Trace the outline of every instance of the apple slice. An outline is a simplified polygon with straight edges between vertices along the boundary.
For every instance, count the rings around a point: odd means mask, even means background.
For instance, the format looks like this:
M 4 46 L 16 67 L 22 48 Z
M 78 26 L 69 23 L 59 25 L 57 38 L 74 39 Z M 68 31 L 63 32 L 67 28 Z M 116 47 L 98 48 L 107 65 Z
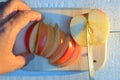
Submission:
M 67 49 L 64 53 L 60 58 L 61 59 L 59 59 L 55 62 L 52 64 L 55 65 L 53 64 L 58 65 L 64 63 L 69 59 L 70 59 L 70 58 L 73 54 L 75 47 L 75 43 L 73 39 L 71 38 L 73 37 L 70 37 L 69 44 Z
M 60 47 L 59 45 L 56 50 L 49 59 L 49 63 L 51 63 L 51 64 L 55 62 L 59 59 L 60 59 L 60 58 L 64 53 L 67 49 L 69 44 L 69 41 L 70 37 L 68 36 L 67 35 L 65 39 L 62 43 L 61 45 L 60 43 Z
M 47 35 L 47 39 L 45 47 L 45 49 L 41 55 L 41 56 L 45 57 L 51 50 L 53 46 L 54 42 L 54 31 L 52 25 L 47 25 L 48 30 L 47 33 L 48 31 Z
M 76 44 L 73 54 L 68 60 L 61 64 L 54 64 L 55 66 L 60 67 L 65 67 L 69 66 L 73 64 L 79 59 L 81 52 L 81 46 L 77 44 Z
M 77 43 L 83 46 L 86 46 L 86 36 L 87 38 L 86 33 L 87 33 L 86 31 L 88 26 L 90 39 L 89 42 L 89 44 L 92 45 L 96 45 L 103 44 L 106 40 L 108 36 L 110 29 L 109 21 L 107 16 L 102 11 L 97 9 L 94 9 L 92 10 L 88 13 L 87 17 L 85 15 L 85 17 L 81 15 L 74 17 L 73 18 L 71 21 L 70 28 L 71 34 L 73 38 L 74 38 Z M 80 27 L 84 27 L 85 28 L 81 28 L 83 29 L 81 30 L 76 29 Z M 86 19 L 84 18 L 86 17 Z
M 37 23 L 35 23 L 31 25 L 27 30 L 25 36 L 25 44 L 26 48 L 30 53 L 34 53 L 35 49 L 36 44 L 35 46 L 35 44 L 37 36 L 38 28 L 39 27 Z
M 53 46 L 50 47 L 52 47 L 50 51 L 44 56 L 49 59 L 50 57 L 55 51 L 60 44 L 62 44 L 63 39 L 64 41 L 65 36 L 59 29 L 58 25 L 56 24 L 54 28 L 54 41 Z
M 37 55 L 41 55 L 45 47 L 47 40 L 47 30 L 48 32 L 47 28 L 48 29 L 46 24 L 45 24 L 42 22 L 40 22 L 39 25 L 38 37 L 36 43 L 36 51 L 35 51 Z
M 89 35 L 91 38 L 91 40 L 89 40 L 89 43 L 92 45 L 96 44 L 95 45 L 103 44 L 106 40 L 108 36 L 110 29 L 110 25 L 108 17 L 105 15 L 106 14 L 101 11 L 102 10 L 95 9 L 93 10 L 89 13 L 88 14 L 88 26 L 90 33 L 89 34 L 91 35 Z
M 84 32 L 86 28 L 85 28 L 87 24 L 87 19 L 82 15 L 78 15 L 80 16 L 76 16 L 72 18 L 70 25 L 70 31 L 72 36 L 77 43 L 84 46 L 86 45 L 86 36 L 85 38 L 86 34 L 85 32 Z

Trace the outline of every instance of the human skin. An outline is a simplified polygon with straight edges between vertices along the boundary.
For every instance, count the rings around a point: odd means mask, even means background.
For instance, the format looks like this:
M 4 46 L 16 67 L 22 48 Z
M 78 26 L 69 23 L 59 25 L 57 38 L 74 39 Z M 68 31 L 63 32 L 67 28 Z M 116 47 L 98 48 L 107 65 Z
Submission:
M 15 70 L 20 69 L 26 65 L 32 58 L 33 60 L 33 54 L 27 53 L 29 52 L 24 52 L 19 55 L 14 55 L 13 48 L 16 38 L 17 35 L 21 29 L 23 29 L 29 22 L 34 21 L 32 22 L 40 21 L 41 19 L 41 14 L 37 12 L 32 10 L 23 2 L 19 0 L 10 0 L 6 2 L 1 2 L 0 5 L 0 74 L 3 74 L 14 71 Z

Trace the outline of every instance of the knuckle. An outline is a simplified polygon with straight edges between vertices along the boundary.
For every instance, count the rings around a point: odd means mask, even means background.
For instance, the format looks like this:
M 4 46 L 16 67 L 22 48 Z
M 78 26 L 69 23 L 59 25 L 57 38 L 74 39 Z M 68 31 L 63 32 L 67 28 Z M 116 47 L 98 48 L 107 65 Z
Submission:
M 18 15 L 19 16 L 23 17 L 22 16 L 24 17 L 27 16 L 31 15 L 32 16 L 31 12 L 32 13 L 30 10 L 25 10 L 27 11 L 20 11 Z
M 9 22 L 7 22 L 6 26 L 8 26 L 12 27 L 16 24 L 15 23 L 14 19 L 10 20 Z
M 18 15 L 18 16 L 23 17 L 27 16 L 30 12 L 31 11 L 20 11 Z

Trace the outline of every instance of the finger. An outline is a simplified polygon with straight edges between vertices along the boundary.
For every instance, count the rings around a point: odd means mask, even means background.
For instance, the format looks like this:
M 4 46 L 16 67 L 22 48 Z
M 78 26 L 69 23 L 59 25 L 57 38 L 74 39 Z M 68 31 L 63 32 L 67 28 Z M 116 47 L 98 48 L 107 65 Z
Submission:
M 16 64 L 15 68 L 18 69 L 20 69 L 27 65 L 30 61 L 34 59 L 34 55 L 30 53 L 24 52 L 26 53 L 19 54 L 21 55 L 16 56 L 16 63 L 14 64 Z
M 9 46 L 8 44 L 9 50 L 13 51 L 12 50 L 12 48 L 16 39 L 16 37 L 20 30 L 26 26 L 30 21 L 37 21 L 41 19 L 41 14 L 37 12 L 29 10 L 30 11 L 22 11 L 20 12 L 12 18 L 9 20 L 11 21 L 9 21 L 5 24 L 4 25 L 5 29 L 6 27 L 4 34 L 4 35 L 6 38 L 4 39 L 8 40 L 8 42 Z
M 9 54 L 5 59 L 4 57 L 4 61 L 3 64 L 0 64 L 0 68 L 1 66 L 0 70 L 0 74 L 4 74 L 9 72 L 14 71 L 14 70 L 23 68 L 26 64 L 28 64 L 29 61 L 33 59 L 34 59 L 34 55 L 26 52 L 25 53 L 21 53 L 23 54 L 17 56 L 13 55 L 9 56 Z
M 30 10 L 29 6 L 28 6 L 23 2 L 19 0 L 11 0 L 7 2 L 7 4 L 4 9 L 2 15 L 1 19 L 4 19 L 14 12 L 15 13 L 17 11 L 26 10 Z

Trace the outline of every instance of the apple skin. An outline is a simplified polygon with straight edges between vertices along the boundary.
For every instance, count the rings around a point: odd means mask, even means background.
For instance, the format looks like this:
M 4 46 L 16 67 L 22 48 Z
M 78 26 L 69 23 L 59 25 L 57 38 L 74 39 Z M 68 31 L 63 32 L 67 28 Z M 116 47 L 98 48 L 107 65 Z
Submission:
M 45 24 L 43 22 L 39 23 L 40 25 L 39 26 L 38 35 L 36 43 L 36 50 L 35 51 L 37 55 L 41 55 L 43 51 L 46 44 L 47 38 L 47 30 L 48 32 L 47 28 L 48 29 L 46 24 Z
M 56 50 L 53 54 L 49 59 L 49 63 L 51 63 L 51 64 L 57 61 L 64 53 L 67 49 L 69 44 L 70 36 L 68 35 L 66 35 L 66 37 L 64 41 L 63 41 L 61 45 L 60 43 L 60 47 L 59 45 Z
M 72 57 L 75 47 L 76 43 L 75 42 L 72 38 L 71 36 L 69 42 L 69 43 L 67 48 L 63 55 L 59 58 L 61 59 L 59 59 L 55 62 L 51 64 L 53 64 L 58 65 L 64 63 Z
M 33 23 L 27 30 L 25 36 L 25 37 L 24 41 L 25 39 L 24 43 L 25 41 L 25 46 L 29 53 L 33 53 L 32 52 L 30 49 L 30 40 L 33 29 L 36 27 L 37 22 Z M 35 36 L 36 36 L 36 35 L 35 34 Z
M 50 52 L 54 45 L 52 44 L 56 43 L 53 41 L 55 40 L 54 37 L 54 30 L 51 24 L 48 24 L 47 27 L 48 28 L 47 35 L 47 39 L 44 51 L 43 52 L 41 55 L 41 56 L 46 57 L 46 55 Z
M 61 40 L 64 40 L 65 35 L 64 37 L 63 33 L 62 35 L 59 29 L 58 25 L 55 25 L 54 30 L 54 41 L 53 39 L 54 42 L 51 47 L 53 48 L 48 52 L 50 53 L 45 54 L 45 57 L 48 59 L 52 56 L 54 52 L 57 48 L 59 45 Z
M 79 58 L 81 53 L 81 46 L 77 44 L 76 44 L 73 54 L 67 61 L 61 64 L 51 64 L 58 67 L 65 67 L 70 66 L 76 62 Z
M 59 53 L 55 53 L 61 49 L 59 48 L 62 48 L 63 43 L 65 40 L 66 35 L 65 35 L 63 31 L 58 28 L 58 26 L 56 26 L 55 31 L 55 38 L 53 46 L 50 52 L 48 54 L 47 52 L 46 58 L 50 59 L 54 57 L 54 56 L 58 54 Z

